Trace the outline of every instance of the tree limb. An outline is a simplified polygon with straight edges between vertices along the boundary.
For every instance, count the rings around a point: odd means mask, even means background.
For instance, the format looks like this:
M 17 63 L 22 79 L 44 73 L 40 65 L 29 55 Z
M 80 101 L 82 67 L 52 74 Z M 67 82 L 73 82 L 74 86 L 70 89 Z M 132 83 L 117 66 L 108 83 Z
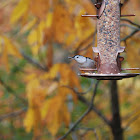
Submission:
M 98 140 L 99 139 L 97 133 L 96 134 L 96 129 L 94 128 L 78 128 L 74 130 L 83 130 L 87 131 L 83 134 L 81 135 L 85 135 L 87 132 L 88 131 L 93 131 L 96 138 L 96 140 Z
M 65 86 L 66 87 L 70 89 L 76 94 L 78 99 L 87 106 L 90 106 L 90 102 L 84 97 L 80 95 L 84 93 L 79 92 L 72 88 Z M 111 121 L 106 118 L 93 104 L 92 106 L 92 110 L 104 121 L 107 125 L 111 127 Z
M 135 30 L 125 37 L 121 39 L 121 41 L 125 41 L 131 37 L 139 31 L 139 27 L 137 30 Z
M 110 120 L 109 120 L 96 108 L 93 104 L 92 109 L 104 122 L 109 126 L 111 126 L 111 124 Z M 78 99 L 86 105 L 89 106 L 90 104 L 83 96 L 79 95 L 77 95 Z
M 92 45 L 94 46 L 95 42 L 96 32 L 97 34 L 97 28 L 93 34 L 93 39 L 92 43 L 89 44 L 85 47 L 81 49 L 79 49 L 77 53 L 78 53 L 87 49 Z
M 133 115 L 134 117 L 134 114 L 138 112 L 140 109 L 140 107 L 137 107 L 136 109 L 128 113 L 126 116 L 122 117 L 123 120 L 126 120 L 132 117 Z
M 133 22 L 128 19 L 124 18 L 122 18 L 121 21 L 124 21 L 128 22 L 133 25 L 138 27 L 139 29 L 140 27 L 140 25 Z
M 77 126 L 83 119 L 91 110 L 90 106 L 87 110 L 86 112 L 85 110 L 85 112 L 73 125 L 66 133 L 65 135 L 58 139 L 58 140 L 62 140 L 68 136 Z
M 62 140 L 68 136 L 77 126 L 84 118 L 89 112 L 91 112 L 93 104 L 94 99 L 96 94 L 97 88 L 99 82 L 98 80 L 95 86 L 93 94 L 91 100 L 90 104 L 88 108 L 82 116 L 80 116 L 80 117 L 73 125 L 66 133 L 66 134 L 58 139 L 58 140 Z
M 20 100 L 26 105 L 27 105 L 27 101 L 23 98 L 16 94 L 15 95 L 15 91 L 8 85 L 1 79 L 0 78 L 0 82 L 3 86 L 4 87 L 5 87 L 8 92 L 9 93 L 16 97 L 16 98 Z
M 125 131 L 134 121 L 136 121 L 140 116 L 140 114 L 137 114 L 137 115 L 130 119 L 124 128 Z
M 6 114 L 0 116 L 0 122 L 3 120 L 11 117 L 15 117 L 20 115 L 25 112 L 26 112 L 27 108 L 23 108 L 23 109 L 10 113 Z
M 138 28 L 129 24 L 121 24 L 120 27 L 125 26 L 126 28 L 126 26 L 132 29 L 139 30 L 140 32 L 140 28 Z
M 40 69 L 44 71 L 48 71 L 47 67 L 42 66 L 41 64 L 34 59 L 27 55 L 24 51 L 20 50 L 21 55 L 25 58 L 24 59 L 28 60 L 27 61 L 35 66 Z
M 93 32 L 95 33 L 93 33 L 87 38 L 81 42 L 74 52 L 74 54 L 76 54 L 80 52 L 81 51 L 83 51 L 89 48 L 93 43 L 94 41 L 95 43 L 95 38 L 97 30 L 97 29 Z M 84 46 L 84 44 L 87 40 L 91 38 L 92 36 L 93 38 L 93 42 L 89 44 L 85 47 L 81 49 L 80 49 L 83 44 Z

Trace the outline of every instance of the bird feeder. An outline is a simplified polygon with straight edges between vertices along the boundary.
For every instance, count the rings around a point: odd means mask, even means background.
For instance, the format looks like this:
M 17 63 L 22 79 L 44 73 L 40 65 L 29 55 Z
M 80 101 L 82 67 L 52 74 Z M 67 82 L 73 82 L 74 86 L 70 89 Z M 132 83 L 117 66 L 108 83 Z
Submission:
M 136 77 L 134 76 L 140 75 L 140 73 L 122 73 L 122 71 L 127 70 L 137 70 L 140 68 L 125 68 L 125 69 L 121 67 L 121 64 L 124 59 L 121 55 L 119 54 L 123 52 L 125 48 L 124 46 L 120 46 L 120 17 L 123 16 L 136 16 L 134 15 L 121 15 L 120 8 L 121 10 L 121 5 L 120 0 L 103 0 L 102 3 L 96 3 L 95 6 L 97 10 L 97 15 L 91 15 L 85 14 L 87 15 L 82 15 L 82 17 L 89 17 L 96 18 L 97 20 L 97 47 L 93 47 L 93 52 L 97 53 L 98 54 L 96 58 L 94 58 L 97 63 L 97 69 L 79 69 L 81 70 L 85 72 L 86 73 L 81 73 L 80 76 L 89 78 L 93 78 L 99 80 L 119 80 L 125 78 Z M 98 72 L 94 73 L 88 73 L 85 71 L 92 71 L 94 70 Z

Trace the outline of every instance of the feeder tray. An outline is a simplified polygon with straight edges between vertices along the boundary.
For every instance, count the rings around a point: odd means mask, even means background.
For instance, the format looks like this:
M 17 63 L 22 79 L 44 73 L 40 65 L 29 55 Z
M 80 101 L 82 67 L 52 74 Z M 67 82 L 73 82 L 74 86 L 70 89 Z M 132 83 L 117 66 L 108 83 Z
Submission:
M 87 69 L 81 68 L 80 71 L 84 71 L 86 73 L 83 73 L 77 74 L 83 77 L 95 79 L 100 80 L 120 80 L 126 78 L 136 77 L 136 76 L 140 75 L 140 73 L 122 73 L 112 74 L 114 73 L 108 74 L 103 74 L 95 73 L 96 70 L 97 72 L 97 69 L 91 69 L 85 68 Z M 121 71 L 132 70 L 140 70 L 140 68 L 121 68 Z M 94 72 L 94 73 L 92 72 L 93 70 Z
M 82 74 L 78 74 L 83 77 L 95 79 L 100 80 L 120 80 L 126 78 L 137 77 L 135 76 L 140 75 L 140 73 L 126 73 L 112 74 L 104 74 L 90 73 L 80 73 Z

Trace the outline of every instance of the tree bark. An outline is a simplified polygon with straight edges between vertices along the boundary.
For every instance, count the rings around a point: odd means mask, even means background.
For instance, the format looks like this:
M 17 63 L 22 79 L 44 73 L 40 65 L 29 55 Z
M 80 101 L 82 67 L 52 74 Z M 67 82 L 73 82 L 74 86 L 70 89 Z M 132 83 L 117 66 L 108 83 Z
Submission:
M 115 140 L 123 140 L 123 130 L 121 124 L 120 110 L 119 107 L 119 98 L 118 93 L 117 82 L 116 80 L 112 80 L 111 83 L 111 92 L 110 90 L 111 98 L 111 107 L 112 115 L 111 128 L 114 139 Z

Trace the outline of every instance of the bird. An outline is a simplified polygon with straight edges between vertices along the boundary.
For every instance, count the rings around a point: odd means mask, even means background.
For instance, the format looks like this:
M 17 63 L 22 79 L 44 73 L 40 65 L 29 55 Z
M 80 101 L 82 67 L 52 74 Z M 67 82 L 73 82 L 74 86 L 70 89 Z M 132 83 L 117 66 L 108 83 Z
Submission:
M 70 59 L 74 59 L 78 64 L 79 68 L 88 68 L 91 69 L 89 68 L 93 69 L 96 68 L 95 61 L 88 57 L 85 57 L 81 55 L 76 55 L 72 57 L 67 57 Z

